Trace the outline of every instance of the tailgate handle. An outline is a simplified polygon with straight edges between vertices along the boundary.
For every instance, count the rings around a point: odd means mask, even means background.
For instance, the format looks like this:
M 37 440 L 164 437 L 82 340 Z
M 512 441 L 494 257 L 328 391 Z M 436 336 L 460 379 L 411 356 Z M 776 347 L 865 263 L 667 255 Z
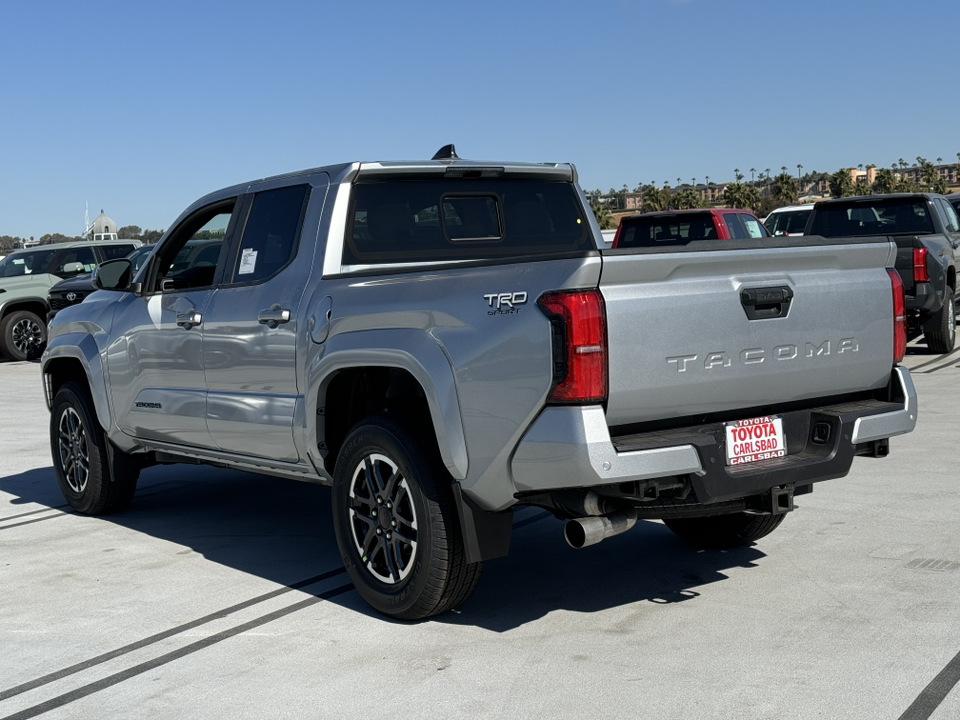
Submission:
M 749 320 L 778 318 L 787 316 L 793 296 L 793 292 L 791 288 L 784 286 L 777 287 L 749 288 L 741 290 L 740 295 L 741 303 Z

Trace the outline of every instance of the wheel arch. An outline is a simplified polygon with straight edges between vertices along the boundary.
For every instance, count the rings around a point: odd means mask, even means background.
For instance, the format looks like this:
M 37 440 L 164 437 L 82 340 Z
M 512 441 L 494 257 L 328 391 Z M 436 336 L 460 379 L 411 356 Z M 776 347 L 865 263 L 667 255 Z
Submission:
M 332 472 L 339 449 L 338 445 L 352 426 L 376 408 L 394 406 L 399 411 L 417 413 L 420 407 L 428 414 L 441 459 L 453 478 L 458 481 L 466 477 L 468 464 L 467 450 L 453 370 L 445 353 L 435 339 L 420 331 L 398 330 L 381 330 L 332 336 L 327 342 L 324 354 L 312 365 L 307 387 L 314 389 L 306 394 L 307 416 L 315 418 L 314 433 L 308 428 L 308 452 L 314 462 Z
M 92 336 L 78 333 L 56 336 L 48 345 L 42 359 L 42 370 L 45 396 L 48 409 L 52 409 L 53 400 L 58 390 L 66 383 L 72 381 L 83 382 L 90 391 L 99 423 L 106 432 L 111 426 L 111 416 L 106 391 L 104 373 L 96 342 Z
M 0 319 L 1 319 L 14 312 L 21 310 L 26 310 L 32 312 L 38 316 L 45 326 L 46 324 L 46 315 L 49 307 L 45 299 L 31 296 L 25 297 L 12 298 L 0 306 Z

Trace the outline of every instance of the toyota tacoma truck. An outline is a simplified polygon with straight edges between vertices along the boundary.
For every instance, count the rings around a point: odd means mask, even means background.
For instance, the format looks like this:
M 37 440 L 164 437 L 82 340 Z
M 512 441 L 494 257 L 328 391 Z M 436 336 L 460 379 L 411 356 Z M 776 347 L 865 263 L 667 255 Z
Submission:
M 537 505 L 563 519 L 566 541 L 578 549 L 630 528 L 639 519 L 659 519 L 689 544 L 719 546 L 748 543 L 774 530 L 815 483 L 847 475 L 855 456 L 884 457 L 891 437 L 914 429 L 918 402 L 908 370 L 898 365 L 905 348 L 904 313 L 894 245 L 887 239 L 707 239 L 682 245 L 599 250 L 602 236 L 571 165 L 465 161 L 448 145 L 427 162 L 351 162 L 237 185 L 199 199 L 180 216 L 136 275 L 125 258 L 98 267 L 93 295 L 55 315 L 42 361 L 53 461 L 59 486 L 73 509 L 89 515 L 121 510 L 132 501 L 140 468 L 157 463 L 200 462 L 332 486 L 332 520 L 340 555 L 357 590 L 378 612 L 412 620 L 454 609 L 472 593 L 485 560 L 508 553 L 514 509 Z
M 960 244 L 960 221 L 953 207 L 944 196 L 928 193 L 902 193 L 833 199 L 816 203 L 808 222 L 806 232 L 827 237 L 873 236 L 888 236 L 897 246 L 896 268 L 904 285 L 906 316 L 910 335 L 923 332 L 929 351 L 940 354 L 953 351 L 956 339 L 955 302 L 958 255 Z

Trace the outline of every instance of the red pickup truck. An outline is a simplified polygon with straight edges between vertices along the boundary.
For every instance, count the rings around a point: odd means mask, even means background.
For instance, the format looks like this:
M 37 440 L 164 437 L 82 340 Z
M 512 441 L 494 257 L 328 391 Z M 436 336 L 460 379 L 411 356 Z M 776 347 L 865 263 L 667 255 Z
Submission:
M 612 247 L 616 248 L 649 247 L 661 247 L 665 245 L 685 245 L 694 240 L 739 239 L 771 237 L 769 233 L 757 217 L 748 210 L 725 208 L 700 209 L 651 212 L 626 216 L 621 219 Z

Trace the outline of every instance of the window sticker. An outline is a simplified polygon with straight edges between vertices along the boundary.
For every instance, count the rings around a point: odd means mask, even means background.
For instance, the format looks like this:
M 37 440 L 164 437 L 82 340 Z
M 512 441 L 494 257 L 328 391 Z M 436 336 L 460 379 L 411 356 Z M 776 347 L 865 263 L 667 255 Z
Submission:
M 251 274 L 255 271 L 257 256 L 257 251 L 249 248 L 241 250 L 240 266 L 237 272 L 238 275 Z

